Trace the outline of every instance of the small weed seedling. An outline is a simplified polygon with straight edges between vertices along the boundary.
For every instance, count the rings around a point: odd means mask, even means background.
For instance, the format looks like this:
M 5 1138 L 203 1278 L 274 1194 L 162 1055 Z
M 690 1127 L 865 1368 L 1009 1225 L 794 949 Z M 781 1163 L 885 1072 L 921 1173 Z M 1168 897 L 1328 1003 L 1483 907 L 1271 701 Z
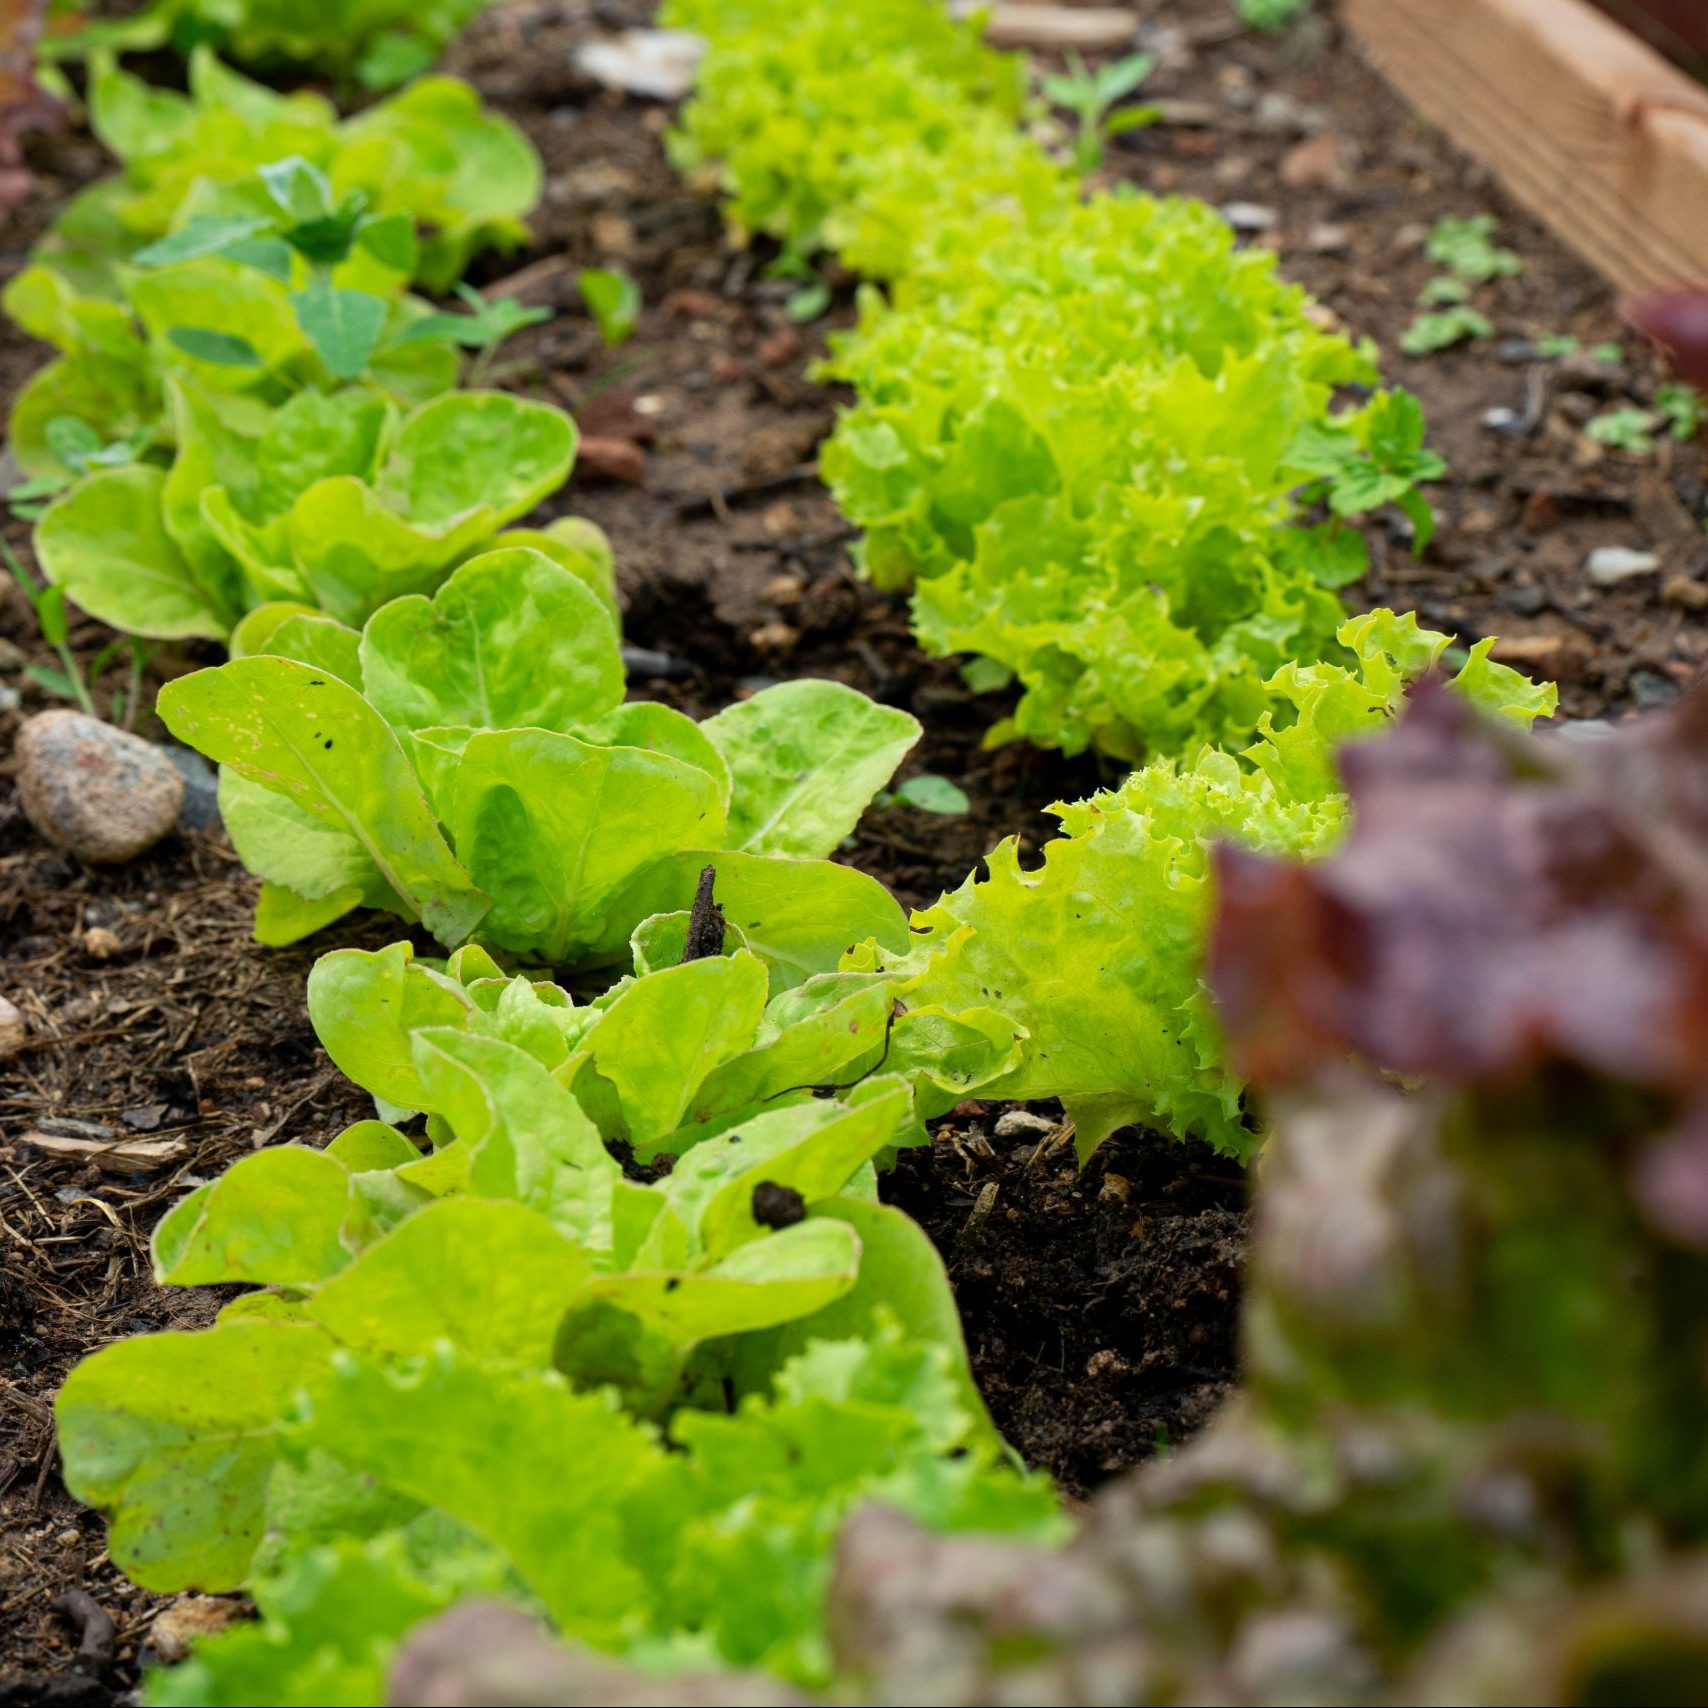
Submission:
M 142 695 L 142 678 L 151 649 L 135 637 L 121 636 L 97 653 L 86 673 L 69 645 L 69 627 L 64 589 L 36 581 L 10 546 L 0 541 L 0 558 L 30 603 L 43 638 L 60 657 L 62 669 L 26 664 L 24 674 L 48 693 L 75 703 L 88 716 L 99 716 L 92 692 L 114 659 L 129 650 L 130 662 L 126 685 L 114 693 L 111 720 L 127 729 L 132 728 Z
M 1048 75 L 1042 79 L 1042 89 L 1048 101 L 1076 116 L 1079 130 L 1073 148 L 1074 166 L 1084 176 L 1101 168 L 1109 142 L 1116 136 L 1154 123 L 1159 114 L 1156 108 L 1132 106 L 1116 110 L 1117 104 L 1135 91 L 1155 68 L 1154 56 L 1136 53 L 1092 72 L 1076 53 L 1069 53 L 1069 74 Z
M 1517 276 L 1523 272 L 1523 262 L 1514 252 L 1496 246 L 1494 239 L 1498 226 L 1494 216 L 1485 214 L 1463 219 L 1450 216 L 1442 218 L 1432 231 L 1427 243 L 1427 252 L 1430 258 L 1445 266 L 1459 278 L 1474 283 L 1486 283 L 1500 278 Z
M 595 320 L 606 345 L 614 347 L 625 343 L 634 335 L 643 303 L 641 291 L 632 277 L 618 270 L 602 268 L 585 268 L 578 276 L 578 290 L 586 307 Z

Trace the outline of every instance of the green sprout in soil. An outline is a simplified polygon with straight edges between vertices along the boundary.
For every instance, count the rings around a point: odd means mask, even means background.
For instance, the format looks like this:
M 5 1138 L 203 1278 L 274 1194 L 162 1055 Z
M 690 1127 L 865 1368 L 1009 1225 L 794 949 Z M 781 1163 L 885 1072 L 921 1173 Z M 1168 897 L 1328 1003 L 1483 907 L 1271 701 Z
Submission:
M 1136 53 L 1091 71 L 1077 53 L 1068 53 L 1069 73 L 1044 76 L 1041 86 L 1045 97 L 1054 105 L 1074 115 L 1079 125 L 1072 156 L 1075 169 L 1085 176 L 1101 169 L 1109 142 L 1117 136 L 1154 123 L 1159 115 L 1156 108 L 1132 106 L 1117 109 L 1119 103 L 1135 91 L 1155 69 L 1154 55 Z
M 1501 278 L 1517 276 L 1523 272 L 1523 262 L 1514 252 L 1496 246 L 1494 239 L 1499 224 L 1493 215 L 1483 214 L 1465 218 L 1447 216 L 1438 221 L 1428 239 L 1426 250 L 1431 259 L 1443 265 L 1460 278 L 1475 283 L 1486 283 Z

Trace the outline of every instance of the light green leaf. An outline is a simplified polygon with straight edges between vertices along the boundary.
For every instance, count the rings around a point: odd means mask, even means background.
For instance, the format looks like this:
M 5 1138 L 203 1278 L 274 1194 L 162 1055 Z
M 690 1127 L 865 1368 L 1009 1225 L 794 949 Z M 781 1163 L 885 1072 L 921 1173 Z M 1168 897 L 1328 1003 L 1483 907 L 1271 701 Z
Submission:
M 731 956 L 706 958 L 665 969 L 635 981 L 617 997 L 583 1041 L 599 1074 L 615 1088 L 627 1131 L 638 1156 L 650 1157 L 683 1121 L 695 1091 L 711 1071 L 753 1045 L 767 998 L 768 980 L 763 963 L 743 949 Z
M 122 631 L 158 639 L 223 638 L 228 625 L 195 579 L 162 519 L 166 474 L 157 468 L 140 465 L 92 474 L 47 508 L 34 535 L 37 554 L 46 575 L 86 612 Z
M 408 759 L 378 715 L 347 684 L 292 660 L 250 657 L 180 679 L 161 691 L 159 713 L 177 737 L 249 779 L 281 793 L 313 819 L 354 836 L 398 895 L 415 908 L 428 928 L 450 945 L 462 941 L 479 921 L 487 904 L 447 846 L 421 794 Z
M 730 839 L 735 847 L 755 853 L 824 858 L 836 849 L 918 739 L 921 726 L 908 714 L 876 704 L 852 689 L 831 681 L 799 680 L 771 687 L 705 721 L 702 728 L 728 761 L 733 781 Z
M 568 1303 L 592 1272 L 589 1258 L 540 1214 L 518 1203 L 442 1199 L 415 1214 L 317 1292 L 311 1316 L 346 1346 L 368 1355 L 405 1356 L 429 1351 L 439 1339 L 449 1341 L 460 1356 L 480 1365 L 548 1366 L 557 1326 Z
M 723 810 L 712 778 L 679 761 L 629 748 L 597 748 L 564 734 L 522 729 L 477 734 L 469 741 L 457 778 L 451 821 L 458 853 L 493 904 L 481 927 L 483 939 L 515 952 L 536 954 L 555 966 L 578 956 L 609 935 L 610 902 L 620 887 L 654 860 L 722 836 Z M 626 920 L 612 947 L 623 945 L 636 920 Z
M 360 634 L 311 607 L 288 602 L 272 602 L 253 609 L 235 628 L 228 643 L 231 657 L 272 656 L 290 658 L 335 677 L 359 690 L 363 679 L 359 654 Z
M 354 1207 L 348 1171 L 327 1153 L 298 1146 L 279 1146 L 239 1160 L 218 1179 L 179 1204 L 158 1224 L 152 1244 L 156 1282 L 162 1285 L 202 1285 L 235 1282 L 308 1288 L 344 1267 L 351 1255 L 344 1236 Z
M 621 1181 L 621 1170 L 605 1149 L 596 1127 L 561 1083 L 525 1050 L 496 1038 L 431 1028 L 416 1034 L 415 1059 L 429 1105 L 440 1114 L 459 1142 L 452 1149 L 467 1153 L 467 1189 L 487 1197 L 513 1198 L 542 1213 L 587 1252 L 608 1250 L 612 1241 L 613 1194 Z
M 320 1329 L 279 1322 L 238 1322 L 197 1333 L 166 1333 L 116 1342 L 83 1362 L 69 1375 L 54 1404 L 67 1487 L 76 1498 L 109 1513 L 108 1553 L 135 1583 L 160 1592 L 238 1590 L 243 1584 L 262 1532 L 264 1491 L 279 1450 L 280 1422 L 299 1394 L 312 1393 L 329 1379 L 331 1343 Z
M 399 942 L 375 952 L 344 948 L 321 957 L 308 974 L 307 1007 L 318 1039 L 340 1071 L 371 1094 L 400 1109 L 419 1110 L 431 1107 L 414 1063 L 413 1037 L 424 1028 L 466 1027 L 474 1009 L 473 999 L 454 981 L 416 960 L 410 944 Z
M 352 1174 L 393 1169 L 419 1159 L 421 1153 L 414 1144 L 397 1129 L 382 1121 L 368 1120 L 355 1123 L 343 1131 L 328 1144 L 326 1154 L 340 1163 Z
M 525 726 L 564 731 L 585 720 L 602 716 L 620 703 L 625 683 L 616 634 L 606 609 L 584 583 L 536 551 L 511 549 L 486 553 L 457 568 L 431 600 L 418 596 L 394 600 L 370 618 L 361 640 L 362 676 L 370 702 L 395 726 L 412 731 L 445 726 L 500 730 Z
M 598 324 L 602 338 L 607 345 L 621 345 L 634 335 L 643 303 L 640 289 L 631 276 L 619 271 L 602 268 L 583 268 L 578 276 L 578 287 L 583 300 Z
M 288 947 L 312 935 L 345 916 L 363 903 L 366 894 L 361 886 L 349 886 L 315 899 L 305 898 L 270 880 L 264 880 L 257 903 L 253 934 L 255 942 L 262 947 L 279 948 Z
M 491 543 L 492 550 L 524 547 L 539 551 L 586 583 L 607 607 L 615 621 L 620 615 L 616 596 L 614 555 L 609 539 L 596 524 L 579 517 L 561 517 L 538 529 L 511 529 L 496 536 Z
M 729 769 L 721 753 L 704 732 L 703 726 L 674 708 L 653 701 L 633 701 L 617 706 L 598 720 L 578 726 L 572 733 L 598 745 L 629 746 L 672 757 L 705 772 L 717 785 L 719 797 L 727 813 L 732 787 Z
M 694 1229 L 702 1252 L 714 1261 L 766 1234 L 752 1214 L 753 1192 L 763 1182 L 795 1190 L 808 1205 L 842 1192 L 862 1166 L 893 1142 L 911 1107 L 907 1088 L 897 1080 L 853 1108 L 823 1101 L 762 1115 L 741 1123 L 738 1144 L 734 1135 L 701 1146 L 681 1160 L 664 1190 L 670 1202 Z
M 410 415 L 399 428 L 379 483 L 379 498 L 397 514 L 425 527 L 441 527 L 475 510 L 490 517 L 489 532 L 519 518 L 567 480 L 579 437 L 573 422 L 562 410 L 500 392 L 459 392 L 430 402 Z
M 626 1311 L 680 1350 L 706 1340 L 766 1329 L 819 1310 L 854 1287 L 860 1261 L 860 1240 L 844 1222 L 822 1220 L 804 1222 L 739 1247 L 710 1269 L 690 1273 L 634 1272 L 594 1277 L 584 1288 L 577 1310 L 598 1302 Z
M 623 1512 L 631 1493 L 658 1474 L 664 1455 L 649 1433 L 615 1408 L 607 1394 L 576 1394 L 557 1374 L 503 1374 L 458 1361 L 445 1349 L 413 1373 L 390 1375 L 368 1364 L 351 1364 L 317 1394 L 304 1439 L 389 1487 L 461 1520 L 505 1553 L 566 1635 L 613 1645 L 632 1629 L 636 1609 L 649 1604 L 648 1583 L 629 1559 Z
M 693 851 L 664 858 L 630 881 L 609 907 L 604 932 L 592 949 L 599 954 L 620 955 L 634 927 L 653 914 L 686 911 L 692 905 L 701 872 L 708 863 L 716 868 L 716 896 L 729 922 L 740 930 L 744 942 L 770 969 L 773 996 L 817 974 L 836 971 L 844 954 L 869 936 L 898 954 L 908 945 L 908 928 L 900 907 L 878 882 L 862 873 L 828 862 L 778 859 L 750 854 Z

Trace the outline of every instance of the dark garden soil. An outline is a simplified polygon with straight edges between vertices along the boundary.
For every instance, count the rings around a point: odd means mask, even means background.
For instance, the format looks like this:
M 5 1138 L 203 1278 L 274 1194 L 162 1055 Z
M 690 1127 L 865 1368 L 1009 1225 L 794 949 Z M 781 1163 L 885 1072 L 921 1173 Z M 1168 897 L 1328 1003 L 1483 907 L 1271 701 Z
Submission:
M 902 805 L 870 812 L 846 857 L 917 906 L 959 882 L 1004 834 L 1035 848 L 1049 831 L 1040 809 L 1105 781 L 1095 761 L 980 747 L 993 710 L 911 645 L 902 604 L 864 589 L 849 567 L 848 535 L 812 470 L 835 400 L 808 378 L 824 330 L 790 325 L 783 286 L 725 243 L 714 203 L 671 173 L 658 146 L 664 111 L 594 89 L 573 67 L 571 49 L 598 27 L 644 22 L 647 6 L 598 0 L 510 0 L 475 28 L 451 63 L 527 129 L 547 159 L 550 185 L 530 253 L 483 263 L 477 281 L 561 311 L 558 320 L 517 340 L 504 382 L 573 408 L 588 440 L 576 479 L 554 506 L 597 519 L 617 546 L 635 690 L 705 714 L 766 680 L 830 674 L 918 714 L 928 731 L 909 767 L 953 777 L 974 803 L 966 818 L 935 818 Z M 1660 369 L 1627 337 L 1628 364 L 1527 364 L 1501 341 L 1571 331 L 1587 346 L 1622 336 L 1611 294 L 1404 111 L 1327 26 L 1274 45 L 1230 32 L 1226 0 L 1156 0 L 1141 7 L 1170 121 L 1126 140 L 1112 170 L 1150 187 L 1269 208 L 1284 266 L 1351 329 L 1380 339 L 1392 375 L 1420 393 L 1454 473 L 1438 492 L 1442 537 L 1421 565 L 1381 528 L 1365 600 L 1409 607 L 1467 641 L 1497 633 L 1512 661 L 1560 678 L 1570 713 L 1595 717 L 1673 696 L 1708 648 L 1701 456 L 1670 445 L 1642 462 L 1599 451 L 1579 431 L 1589 412 L 1651 397 Z M 0 1704 L 102 1702 L 131 1683 L 159 1600 L 127 1587 L 104 1560 L 102 1525 L 71 1502 L 57 1479 L 49 1402 L 69 1366 L 116 1335 L 207 1322 L 217 1298 L 151 1287 L 145 1241 L 165 1206 L 257 1145 L 324 1141 L 365 1110 L 310 1033 L 301 993 L 313 955 L 344 942 L 387 942 L 395 928 L 379 920 L 285 955 L 259 952 L 247 937 L 254 889 L 218 832 L 185 834 L 127 870 L 89 870 L 43 846 L 17 810 L 8 761 L 0 761 L 0 991 L 29 1017 L 26 1051 L 0 1068 Z M 1246 1187 L 1237 1169 L 1205 1151 L 1135 1132 L 1117 1136 L 1083 1173 L 1046 1128 L 1000 1138 L 1001 1107 L 967 1104 L 941 1125 L 934 1149 L 905 1156 L 888 1190 L 936 1239 L 958 1288 L 976 1371 L 999 1424 L 1024 1455 L 1077 1495 L 1197 1428 L 1231 1384 Z M 1429 265 L 1420 246 L 1435 217 L 1493 210 L 1526 271 L 1485 293 L 1500 340 L 1416 363 L 1395 352 Z M 105 168 L 97 147 L 71 137 L 33 154 L 42 188 L 0 236 L 0 278 L 10 276 L 64 196 Z M 18 668 L 48 662 L 21 595 L 1 577 L 0 690 L 0 753 L 23 717 L 52 703 Z M 577 268 L 620 264 L 643 284 L 647 306 L 634 342 L 608 353 L 576 303 Z M 81 1629 L 53 1600 L 80 1587 L 116 1622 L 108 1663 L 85 1685 L 72 1671 Z M 1663 569 L 1609 591 L 1584 574 L 1586 554 L 1608 544 L 1658 552 Z M 43 354 L 0 326 L 0 404 Z M 148 1147 L 94 1162 L 63 1149 L 89 1139 Z M 151 666 L 151 682 L 218 657 L 169 651 Z M 1518 412 L 1531 430 L 1497 437 L 1482 422 L 1498 406 Z M 107 639 L 87 623 L 74 636 L 85 660 Z M 847 287 L 829 324 L 849 319 Z

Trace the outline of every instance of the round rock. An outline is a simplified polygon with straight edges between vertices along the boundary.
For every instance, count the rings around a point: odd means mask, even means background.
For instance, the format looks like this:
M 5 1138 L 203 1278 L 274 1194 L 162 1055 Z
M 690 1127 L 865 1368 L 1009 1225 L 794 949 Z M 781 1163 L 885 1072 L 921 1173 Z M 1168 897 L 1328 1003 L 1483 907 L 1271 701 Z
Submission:
M 61 709 L 40 713 L 26 722 L 16 741 L 16 763 L 19 795 L 26 815 L 44 839 L 95 865 L 130 861 L 156 844 L 176 826 L 184 803 L 185 779 L 156 745 L 78 712 Z

